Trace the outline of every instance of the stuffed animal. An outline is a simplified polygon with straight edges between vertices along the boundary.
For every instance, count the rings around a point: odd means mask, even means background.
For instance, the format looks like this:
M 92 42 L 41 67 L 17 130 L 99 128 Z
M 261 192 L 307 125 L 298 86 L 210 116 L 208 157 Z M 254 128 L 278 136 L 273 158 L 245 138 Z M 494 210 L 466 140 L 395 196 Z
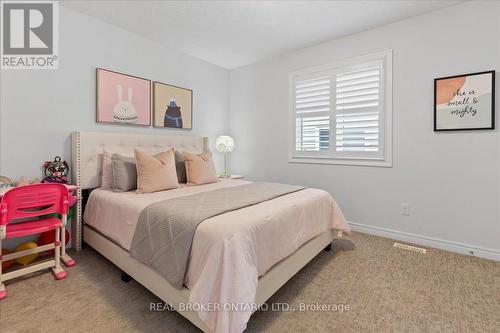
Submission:
M 43 164 L 44 172 L 46 177 L 44 178 L 43 183 L 60 183 L 65 184 L 69 181 L 67 179 L 68 171 L 69 167 L 66 161 L 62 160 L 60 156 L 56 156 L 53 161 L 47 161 Z
M 15 183 L 9 178 L 5 176 L 0 176 L 0 195 L 2 195 L 8 190 L 15 186 Z
M 32 178 L 31 179 L 25 176 L 21 176 L 21 177 L 16 180 L 15 179 L 14 185 L 17 186 L 23 186 L 32 184 L 36 184 L 41 182 L 39 178 L 36 177 Z
M 23 176 L 21 177 L 15 181 L 15 185 L 18 186 L 23 186 L 31 184 L 30 178 Z
M 0 176 L 0 184 L 9 185 L 13 184 L 12 183 L 12 180 L 8 177 L 4 176 Z

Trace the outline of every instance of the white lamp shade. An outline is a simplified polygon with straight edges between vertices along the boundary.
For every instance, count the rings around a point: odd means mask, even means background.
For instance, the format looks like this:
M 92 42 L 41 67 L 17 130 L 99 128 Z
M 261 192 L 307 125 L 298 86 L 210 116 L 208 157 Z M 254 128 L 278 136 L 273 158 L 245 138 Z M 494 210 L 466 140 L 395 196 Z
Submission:
M 233 138 L 229 136 L 223 135 L 217 138 L 215 143 L 217 151 L 225 153 L 234 151 L 235 142 Z

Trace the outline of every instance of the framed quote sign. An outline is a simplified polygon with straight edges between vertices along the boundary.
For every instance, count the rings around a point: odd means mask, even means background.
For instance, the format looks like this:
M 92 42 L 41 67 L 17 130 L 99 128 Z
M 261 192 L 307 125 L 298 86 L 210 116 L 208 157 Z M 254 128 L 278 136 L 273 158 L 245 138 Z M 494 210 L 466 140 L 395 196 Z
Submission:
M 495 76 L 495 71 L 481 72 L 434 79 L 434 131 L 441 131 L 470 130 L 494 129 L 495 125 L 494 114 Z

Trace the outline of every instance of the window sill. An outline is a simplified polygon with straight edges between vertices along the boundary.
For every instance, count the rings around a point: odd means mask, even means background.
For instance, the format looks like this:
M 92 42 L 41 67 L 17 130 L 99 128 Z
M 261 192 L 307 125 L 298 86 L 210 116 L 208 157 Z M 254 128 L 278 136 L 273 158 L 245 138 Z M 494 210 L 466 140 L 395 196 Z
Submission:
M 379 167 L 385 167 L 392 168 L 392 161 L 390 161 L 379 159 L 367 159 L 343 158 L 336 158 L 314 157 L 290 157 L 288 160 L 289 163 L 315 164 L 345 165 L 356 166 Z

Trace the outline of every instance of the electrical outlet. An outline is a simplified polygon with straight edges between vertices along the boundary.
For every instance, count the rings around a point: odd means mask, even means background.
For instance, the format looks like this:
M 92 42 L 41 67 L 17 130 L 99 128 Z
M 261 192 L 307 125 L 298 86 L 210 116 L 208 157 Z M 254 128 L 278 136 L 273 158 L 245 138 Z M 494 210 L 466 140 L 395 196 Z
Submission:
M 400 214 L 404 216 L 408 216 L 410 215 L 409 204 L 405 203 L 404 203 L 402 204 L 401 205 L 401 209 Z

